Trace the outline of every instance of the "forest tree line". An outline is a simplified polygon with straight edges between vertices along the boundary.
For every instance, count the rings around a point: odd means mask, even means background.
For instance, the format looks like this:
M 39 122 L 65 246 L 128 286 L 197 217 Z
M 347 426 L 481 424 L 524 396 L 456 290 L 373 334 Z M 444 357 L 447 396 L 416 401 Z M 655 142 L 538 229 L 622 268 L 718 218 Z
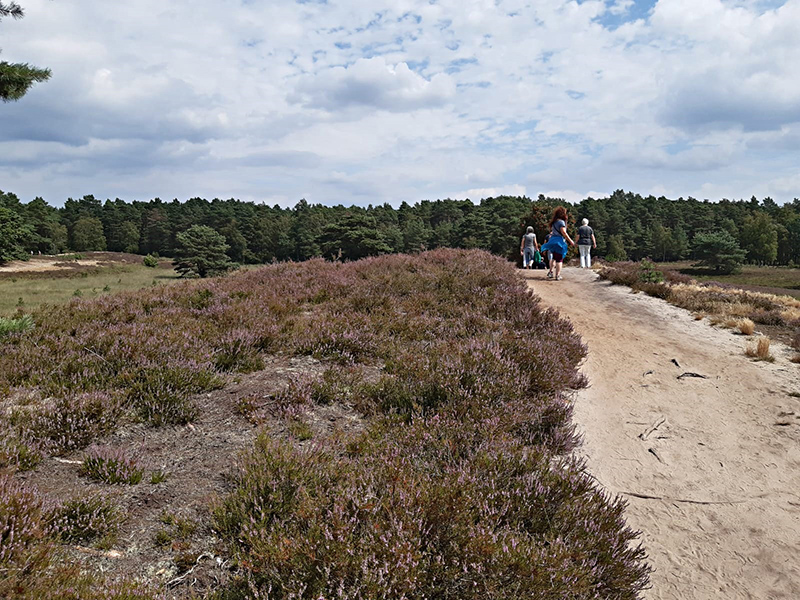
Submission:
M 292 209 L 235 200 L 193 198 L 185 202 L 101 200 L 90 195 L 65 201 L 63 208 L 52 207 L 40 197 L 24 204 L 15 194 L 0 191 L 0 262 L 37 254 L 107 250 L 170 257 L 175 255 L 176 237 L 193 225 L 208 225 L 226 239 L 230 259 L 235 262 L 256 264 L 289 260 L 300 261 L 319 256 L 352 260 L 379 254 L 402 252 L 411 253 L 440 247 L 481 248 L 517 261 L 520 238 L 529 224 L 534 227 L 540 242 L 546 234 L 553 208 L 559 204 L 568 208 L 571 236 L 582 218 L 588 218 L 598 241 L 597 255 L 615 259 L 670 261 L 697 258 L 692 248 L 695 235 L 726 231 L 746 253 L 746 262 L 775 265 L 800 265 L 800 199 L 780 206 L 770 198 L 716 202 L 648 196 L 618 190 L 606 198 L 588 198 L 576 204 L 541 195 L 537 198 L 503 196 L 483 199 L 478 205 L 469 200 L 423 200 L 413 205 L 403 202 L 397 209 L 387 204 L 365 207 L 328 206 L 299 201 Z

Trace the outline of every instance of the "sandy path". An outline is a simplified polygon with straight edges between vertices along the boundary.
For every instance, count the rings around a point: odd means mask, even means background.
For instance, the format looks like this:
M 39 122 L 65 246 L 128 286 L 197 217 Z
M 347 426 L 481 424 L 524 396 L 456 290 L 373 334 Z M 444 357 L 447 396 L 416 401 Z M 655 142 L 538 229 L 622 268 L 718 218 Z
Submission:
M 800 598 L 800 400 L 789 393 L 800 393 L 800 366 L 788 362 L 788 348 L 774 349 L 775 363 L 755 363 L 743 355 L 746 338 L 715 328 L 666 302 L 597 280 L 592 271 L 566 268 L 563 282 L 546 281 L 544 271 L 522 272 L 536 293 L 570 319 L 589 347 L 589 356 L 583 368 L 592 383 L 576 397 L 575 418 L 586 439 L 582 449 L 591 471 L 607 490 L 627 497 L 629 524 L 640 530 L 653 567 L 652 588 L 644 596 L 649 599 L 757 599 Z M 709 378 L 677 377 L 687 371 L 705 375 Z

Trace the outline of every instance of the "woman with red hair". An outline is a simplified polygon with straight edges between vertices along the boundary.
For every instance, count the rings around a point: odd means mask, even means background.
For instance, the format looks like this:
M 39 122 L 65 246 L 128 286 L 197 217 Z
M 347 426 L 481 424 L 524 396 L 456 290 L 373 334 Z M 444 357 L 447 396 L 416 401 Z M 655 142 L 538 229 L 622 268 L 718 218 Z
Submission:
M 566 230 L 567 212 L 564 207 L 560 206 L 555 209 L 550 223 L 551 231 L 550 239 L 541 248 L 542 251 L 546 250 L 550 252 L 550 263 L 547 277 L 562 280 L 561 271 L 564 258 L 568 251 L 567 243 L 574 246 L 575 242 L 571 239 Z

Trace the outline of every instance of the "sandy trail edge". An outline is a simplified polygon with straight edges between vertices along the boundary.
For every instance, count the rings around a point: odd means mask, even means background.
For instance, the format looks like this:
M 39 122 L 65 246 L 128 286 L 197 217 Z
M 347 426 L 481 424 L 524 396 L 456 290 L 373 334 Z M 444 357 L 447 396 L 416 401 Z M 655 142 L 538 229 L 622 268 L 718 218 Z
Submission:
M 652 587 L 644 596 L 649 599 L 751 598 L 756 599 L 800 598 L 800 400 L 788 394 L 800 392 L 800 366 L 788 362 L 789 348 L 773 348 L 775 363 L 755 363 L 742 354 L 748 338 L 715 328 L 666 302 L 599 281 L 593 271 L 565 268 L 564 281 L 547 281 L 544 270 L 521 272 L 534 292 L 571 321 L 590 349 L 583 368 L 591 385 L 575 397 L 575 419 L 586 440 L 580 452 L 586 456 L 590 471 L 607 490 L 628 499 L 628 523 L 639 530 L 653 566 Z M 704 375 L 708 378 L 678 377 L 687 371 Z

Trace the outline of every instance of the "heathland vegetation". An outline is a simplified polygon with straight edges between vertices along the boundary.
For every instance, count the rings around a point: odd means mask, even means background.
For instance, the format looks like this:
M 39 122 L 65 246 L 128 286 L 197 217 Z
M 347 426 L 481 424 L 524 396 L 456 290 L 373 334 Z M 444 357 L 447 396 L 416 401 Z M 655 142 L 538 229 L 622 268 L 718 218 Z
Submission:
M 92 196 L 67 200 L 57 209 L 38 197 L 24 204 L 14 193 L 0 193 L 0 262 L 40 253 L 79 252 L 104 250 L 175 257 L 180 245 L 179 237 L 193 225 L 209 227 L 225 239 L 227 257 L 231 262 L 256 264 L 321 257 L 354 260 L 368 256 L 440 248 L 479 248 L 516 261 L 519 257 L 519 238 L 530 224 L 542 240 L 554 205 L 563 204 L 570 208 L 570 229 L 585 216 L 597 234 L 598 254 L 613 260 L 639 260 L 646 257 L 659 261 L 700 260 L 720 271 L 739 261 L 764 265 L 800 265 L 800 198 L 780 206 L 770 198 L 715 202 L 647 196 L 618 190 L 606 198 L 587 198 L 576 205 L 540 195 L 537 199 L 504 196 L 484 199 L 478 205 L 468 200 L 424 200 L 413 205 L 355 207 L 314 205 L 302 200 L 291 208 L 228 200 L 193 198 L 185 202 L 101 200 Z
M 750 272 L 727 277 L 750 282 L 749 289 L 740 289 L 741 283 L 723 283 L 719 281 L 707 281 L 701 284 L 681 271 L 697 272 L 695 268 L 676 270 L 683 265 L 656 264 L 646 259 L 637 263 L 625 261 L 604 264 L 600 270 L 600 277 L 614 283 L 629 286 L 633 289 L 660 298 L 692 312 L 698 319 L 708 317 L 711 323 L 733 329 L 745 335 L 753 334 L 757 325 L 760 332 L 770 334 L 800 352 L 800 299 L 792 297 L 779 287 L 771 289 L 779 293 L 765 292 L 771 288 L 756 283 L 783 283 L 785 287 L 800 283 L 800 277 L 788 279 L 778 279 L 763 270 L 749 269 Z M 762 359 L 769 358 L 769 338 L 763 337 L 757 341 L 758 351 L 752 353 Z M 800 353 L 793 358 L 793 362 L 800 362 Z
M 440 250 L 414 255 L 387 256 L 343 264 L 318 260 L 269 266 L 232 275 L 71 302 L 32 313 L 36 327 L 9 330 L 0 341 L 0 386 L 4 397 L 0 436 L 0 595 L 22 598 L 158 598 L 164 571 L 147 568 L 168 556 L 173 563 L 171 595 L 217 598 L 455 598 L 636 598 L 649 577 L 644 554 L 623 519 L 624 503 L 603 493 L 571 452 L 576 443 L 568 392 L 586 383 L 576 368 L 587 352 L 569 323 L 538 303 L 508 262 L 480 251 Z M 196 523 L 168 511 L 216 475 L 200 470 L 188 482 L 148 462 L 143 450 L 154 436 L 164 443 L 190 444 L 192 426 L 214 412 L 225 436 L 251 431 L 255 443 L 235 467 L 233 456 L 216 457 L 229 482 Z M 234 386 L 278 357 L 302 357 L 311 368 L 296 373 L 281 389 L 236 397 Z M 204 561 L 218 569 L 219 578 L 184 577 Z M 348 427 L 326 427 L 332 410 L 347 415 Z M 151 538 L 135 537 L 149 523 L 161 527 Z M 51 491 L 49 495 L 29 485 L 33 480 Z M 232 392 L 214 397 L 221 385 Z M 146 485 L 151 493 L 129 493 Z M 194 456 L 207 462 L 209 451 Z

